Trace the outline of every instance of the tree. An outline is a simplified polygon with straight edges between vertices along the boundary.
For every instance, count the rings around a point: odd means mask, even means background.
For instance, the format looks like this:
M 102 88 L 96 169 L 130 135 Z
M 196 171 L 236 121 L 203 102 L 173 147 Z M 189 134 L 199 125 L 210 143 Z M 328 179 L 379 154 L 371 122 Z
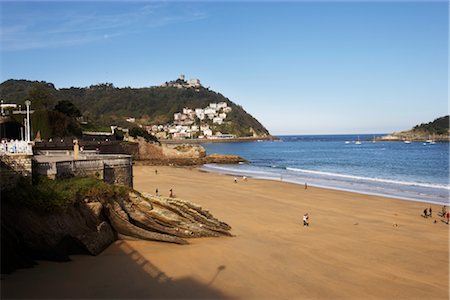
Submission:
M 54 105 L 55 101 L 55 97 L 52 90 L 51 86 L 38 85 L 34 87 L 33 87 L 28 94 L 28 97 L 32 102 L 33 107 L 37 109 L 41 109 L 42 108 L 47 110 L 49 109 Z
M 67 100 L 60 100 L 56 105 L 54 109 L 54 110 L 62 113 L 69 117 L 74 118 L 81 117 L 81 113 L 79 109 L 71 102 Z

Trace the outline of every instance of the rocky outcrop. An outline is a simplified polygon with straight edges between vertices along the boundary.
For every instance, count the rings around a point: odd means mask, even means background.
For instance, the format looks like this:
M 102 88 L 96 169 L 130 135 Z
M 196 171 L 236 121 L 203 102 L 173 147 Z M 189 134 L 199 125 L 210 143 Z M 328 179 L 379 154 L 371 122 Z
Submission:
M 8 273 L 21 266 L 24 262 L 29 262 L 25 265 L 32 264 L 33 259 L 45 259 L 59 261 L 69 261 L 69 254 L 81 253 L 95 255 L 99 254 L 115 240 L 115 234 L 107 219 L 102 214 L 98 214 L 98 202 L 97 207 L 97 213 L 82 202 L 78 202 L 63 212 L 53 213 L 43 213 L 23 206 L 19 207 L 7 202 L 2 202 L 1 219 L 2 233 L 1 238 L 2 254 L 2 273 Z
M 229 225 L 215 218 L 210 212 L 195 204 L 178 198 L 167 198 L 146 194 L 141 194 L 135 191 L 121 187 L 119 191 L 110 186 L 112 190 L 104 192 L 102 188 L 85 194 L 82 198 L 76 200 L 62 211 L 52 212 L 36 210 L 24 205 L 18 205 L 10 199 L 2 203 L 1 220 L 2 273 L 8 273 L 19 267 L 28 267 L 33 265 L 33 259 L 43 259 L 61 261 L 68 261 L 70 254 L 86 254 L 97 255 L 112 243 L 118 236 L 122 237 L 182 244 L 187 244 L 187 238 L 196 237 L 208 237 L 231 236 Z

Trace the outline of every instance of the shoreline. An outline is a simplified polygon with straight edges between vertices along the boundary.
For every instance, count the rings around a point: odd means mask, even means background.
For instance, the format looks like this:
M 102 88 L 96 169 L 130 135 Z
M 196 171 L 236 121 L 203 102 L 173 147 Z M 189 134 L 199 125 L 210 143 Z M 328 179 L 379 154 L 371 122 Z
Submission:
M 226 138 L 204 139 L 189 139 L 171 140 L 167 140 L 169 139 L 163 140 L 164 139 L 158 140 L 163 144 L 192 144 L 215 143 L 234 143 L 247 142 L 270 141 L 279 140 L 281 139 L 275 136 L 267 136 L 265 137 L 248 137 L 230 138 Z
M 23 269 L 2 278 L 2 298 L 62 298 L 68 295 L 74 298 L 122 298 L 271 299 L 390 299 L 394 298 L 415 299 L 448 299 L 449 227 L 438 214 L 441 206 L 368 195 L 310 187 L 306 190 L 301 186 L 292 183 L 250 178 L 234 183 L 232 176 L 207 172 L 197 168 L 157 166 L 133 166 L 135 189 L 141 192 L 154 193 L 157 187 L 162 196 L 167 196 L 170 188 L 174 190 L 175 197 L 193 202 L 231 226 L 233 237 L 189 239 L 189 245 L 182 246 L 173 244 L 134 240 L 118 240 L 97 257 L 75 255 L 69 263 L 41 262 L 34 269 Z M 433 207 L 433 218 L 424 218 L 420 216 L 425 207 Z M 301 225 L 301 217 L 306 211 L 310 214 L 310 227 Z
M 300 186 L 303 186 L 305 182 L 310 186 L 331 190 L 341 191 L 360 194 L 363 195 L 369 195 L 390 198 L 406 201 L 411 201 L 415 202 L 432 204 L 439 205 L 450 205 L 450 198 L 441 198 L 445 201 L 427 200 L 416 198 L 412 196 L 408 197 L 409 196 L 396 195 L 392 193 L 386 193 L 367 191 L 343 187 L 335 186 L 329 186 L 308 181 L 299 182 L 294 179 L 290 179 L 287 177 L 277 178 L 268 174 L 266 176 L 262 175 L 254 175 L 257 171 L 241 170 L 243 171 L 235 170 L 235 171 L 223 168 L 224 169 L 220 169 L 220 164 L 218 169 L 213 169 L 215 168 L 208 169 L 208 165 L 204 165 L 199 167 L 199 171 L 200 170 L 210 173 L 214 173 L 240 177 L 245 176 L 251 178 L 265 180 L 269 180 L 277 182 L 285 182 L 293 184 Z M 408 184 L 407 185 L 405 181 L 405 185 L 416 186 L 413 184 Z M 442 187 L 443 190 L 448 187 Z M 261 174 L 264 172 L 261 170 Z

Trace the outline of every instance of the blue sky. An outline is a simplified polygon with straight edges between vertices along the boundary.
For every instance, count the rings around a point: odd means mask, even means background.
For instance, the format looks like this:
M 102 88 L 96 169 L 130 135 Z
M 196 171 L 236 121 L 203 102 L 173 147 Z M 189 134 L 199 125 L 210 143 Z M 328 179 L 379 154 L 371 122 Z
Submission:
M 448 113 L 448 3 L 444 1 L 319 2 L 192 2 L 102 1 L 98 2 L 36 1 L 1 1 L 1 30 L 0 34 L 1 82 L 8 79 L 42 80 L 54 83 L 57 88 L 74 86 L 83 87 L 108 81 L 119 87 L 140 87 L 156 85 L 177 78 L 181 72 L 188 78 L 199 78 L 204 85 L 226 96 L 240 105 L 264 124 L 272 134 L 384 133 L 408 129 L 418 123 L 430 121 Z

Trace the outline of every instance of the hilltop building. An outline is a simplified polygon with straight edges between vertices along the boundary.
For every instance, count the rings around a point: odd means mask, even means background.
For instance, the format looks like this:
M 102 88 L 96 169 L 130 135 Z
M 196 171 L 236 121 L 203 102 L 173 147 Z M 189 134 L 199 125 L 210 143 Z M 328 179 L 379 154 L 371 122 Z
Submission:
M 202 87 L 202 86 L 199 79 L 190 79 L 186 81 L 185 79 L 185 75 L 183 74 L 181 74 L 177 80 L 166 82 L 162 84 L 161 83 L 161 87 L 167 87 L 184 88 L 198 88 Z M 195 90 L 198 91 L 197 89 Z

